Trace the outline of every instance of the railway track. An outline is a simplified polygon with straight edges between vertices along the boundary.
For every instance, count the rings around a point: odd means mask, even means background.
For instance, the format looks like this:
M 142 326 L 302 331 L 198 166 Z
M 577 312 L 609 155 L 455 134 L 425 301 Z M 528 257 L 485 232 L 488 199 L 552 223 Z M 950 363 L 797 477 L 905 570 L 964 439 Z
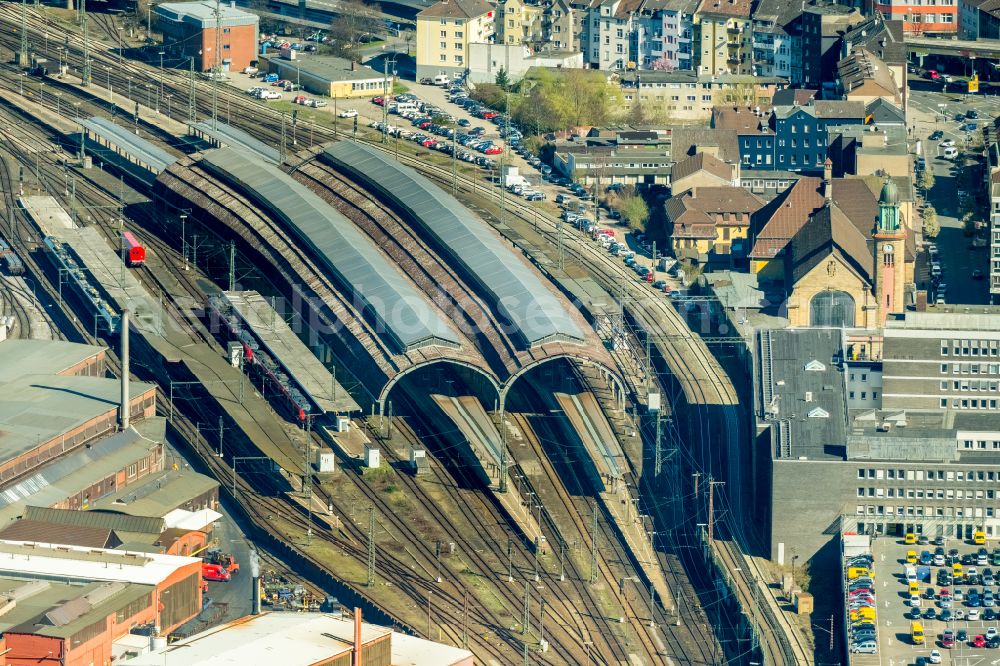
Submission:
M 699 405 L 734 406 L 738 400 L 735 391 L 704 345 L 688 332 L 680 316 L 669 306 L 652 305 L 634 300 L 637 285 L 630 285 L 628 295 L 634 299 L 628 305 L 629 317 L 637 325 L 655 338 L 654 345 L 660 355 L 680 377 L 686 403 L 696 411 Z M 261 121 L 257 133 L 273 141 L 278 135 L 279 115 L 263 106 L 250 103 Z M 523 220 L 542 220 L 546 237 L 552 240 L 555 235 L 555 224 L 517 202 L 510 202 L 508 211 Z M 129 64 L 120 73 L 116 71 L 112 76 L 120 90 L 126 77 L 133 76 L 147 82 L 156 80 L 147 69 Z M 441 181 L 450 182 L 450 170 L 423 163 L 404 155 L 400 157 Z M 599 252 L 588 252 L 577 247 L 569 253 L 590 266 L 606 263 L 609 257 Z M 186 91 L 186 80 L 169 72 L 163 79 L 173 93 Z M 738 438 L 742 435 L 729 424 L 713 431 L 711 440 Z M 613 285 L 620 284 L 621 267 L 598 271 L 600 280 Z M 784 655 L 786 663 L 795 649 L 786 638 L 776 638 L 775 652 Z M 248 100 L 220 88 L 220 97 L 236 104 L 238 109 L 247 109 Z M 70 59 L 79 62 L 79 38 L 71 36 Z M 0 19 L 10 24 L 17 19 L 8 6 L 0 12 Z M 733 555 L 745 560 L 739 550 L 747 546 L 727 541 L 723 547 L 734 549 Z M 325 127 L 310 127 L 321 141 L 331 138 Z M 199 109 L 204 109 L 205 85 L 198 84 Z M 463 190 L 471 191 L 475 188 L 468 179 L 462 178 L 459 185 Z M 728 529 L 734 534 L 740 534 L 739 525 L 729 525 Z M 32 16 L 31 29 L 40 30 L 38 20 Z M 745 584 L 750 576 L 746 569 L 740 567 Z M 0 41 L 9 47 L 12 39 L 8 34 L 6 42 L 1 34 Z M 497 198 L 496 192 L 487 191 L 491 197 Z M 640 299 L 650 295 L 639 293 Z M 485 189 L 479 186 L 479 195 Z

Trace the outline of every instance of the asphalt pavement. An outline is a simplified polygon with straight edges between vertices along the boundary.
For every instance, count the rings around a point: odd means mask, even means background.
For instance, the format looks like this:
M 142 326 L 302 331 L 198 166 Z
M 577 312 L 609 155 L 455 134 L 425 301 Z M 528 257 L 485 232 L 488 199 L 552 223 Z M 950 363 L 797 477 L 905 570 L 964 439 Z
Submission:
M 951 139 L 961 148 L 967 135 L 958 129 L 960 123 L 952 119 L 955 114 L 971 109 L 979 110 L 980 120 L 974 121 L 981 125 L 986 120 L 1000 114 L 1000 98 L 975 95 L 960 95 L 922 90 L 910 90 L 909 109 L 912 138 L 922 140 L 922 152 L 928 168 L 933 171 L 935 182 L 927 198 L 936 211 L 940 230 L 935 242 L 938 248 L 942 269 L 946 303 L 984 304 L 989 302 L 987 279 L 973 279 L 972 274 L 975 269 L 988 274 L 988 254 L 984 249 L 970 249 L 971 238 L 965 235 L 961 219 L 958 172 L 963 162 L 944 158 L 941 141 Z M 925 254 L 918 258 L 915 280 L 919 288 L 929 288 L 931 283 Z M 938 129 L 945 135 L 940 140 L 930 141 L 928 136 Z M 986 215 L 984 210 L 979 217 Z

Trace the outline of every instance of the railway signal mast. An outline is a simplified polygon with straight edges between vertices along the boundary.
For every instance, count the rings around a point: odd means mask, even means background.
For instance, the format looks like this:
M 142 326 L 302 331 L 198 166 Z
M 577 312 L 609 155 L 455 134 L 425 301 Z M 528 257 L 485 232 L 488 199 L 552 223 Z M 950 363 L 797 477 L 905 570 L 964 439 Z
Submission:
M 214 13 L 216 26 L 215 33 L 215 53 L 212 71 L 212 118 L 213 130 L 217 130 L 218 122 L 218 83 L 221 76 L 222 62 L 221 56 L 222 48 L 222 36 L 221 6 L 220 0 L 216 0 Z
M 21 18 L 20 29 L 21 33 L 20 38 L 20 50 L 18 56 L 18 64 L 22 67 L 26 66 L 28 59 L 28 45 L 26 21 L 27 17 L 26 0 L 22 0 Z
M 83 61 L 81 81 L 81 86 L 86 87 L 91 83 L 90 46 L 88 20 L 86 10 L 86 0 L 80 0 L 81 22 L 83 37 Z

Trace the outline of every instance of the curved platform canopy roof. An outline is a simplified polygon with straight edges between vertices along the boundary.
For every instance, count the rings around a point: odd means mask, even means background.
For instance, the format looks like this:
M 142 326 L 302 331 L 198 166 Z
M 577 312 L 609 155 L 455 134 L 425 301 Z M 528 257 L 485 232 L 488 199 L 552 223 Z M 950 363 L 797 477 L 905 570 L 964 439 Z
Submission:
M 487 225 L 452 196 L 409 167 L 402 166 L 388 155 L 360 143 L 341 141 L 326 149 L 325 154 L 332 163 L 400 205 L 454 264 L 459 265 L 477 282 L 478 289 L 491 297 L 498 311 L 517 330 L 524 344 L 531 347 L 554 341 L 583 342 L 585 336 L 564 305 L 524 260 L 511 250 Z
M 430 302 L 375 245 L 372 240 L 320 197 L 276 167 L 238 150 L 223 148 L 205 153 L 201 161 L 212 172 L 240 187 L 260 206 L 281 221 L 297 240 L 331 271 L 343 288 L 364 304 L 365 310 L 376 319 L 376 325 L 389 336 L 402 352 L 433 345 L 460 347 L 459 337 Z

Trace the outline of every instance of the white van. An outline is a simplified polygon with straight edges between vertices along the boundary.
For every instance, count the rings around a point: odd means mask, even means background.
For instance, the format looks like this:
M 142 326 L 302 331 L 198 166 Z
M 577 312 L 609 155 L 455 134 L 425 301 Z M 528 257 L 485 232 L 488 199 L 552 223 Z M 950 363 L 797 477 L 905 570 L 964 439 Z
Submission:
M 433 78 L 433 84 L 441 86 L 442 85 L 447 85 L 451 82 L 451 78 L 447 75 L 443 74 L 439 74 Z
M 955 147 L 946 147 L 943 153 L 944 158 L 949 159 L 955 159 L 959 154 L 959 150 Z

